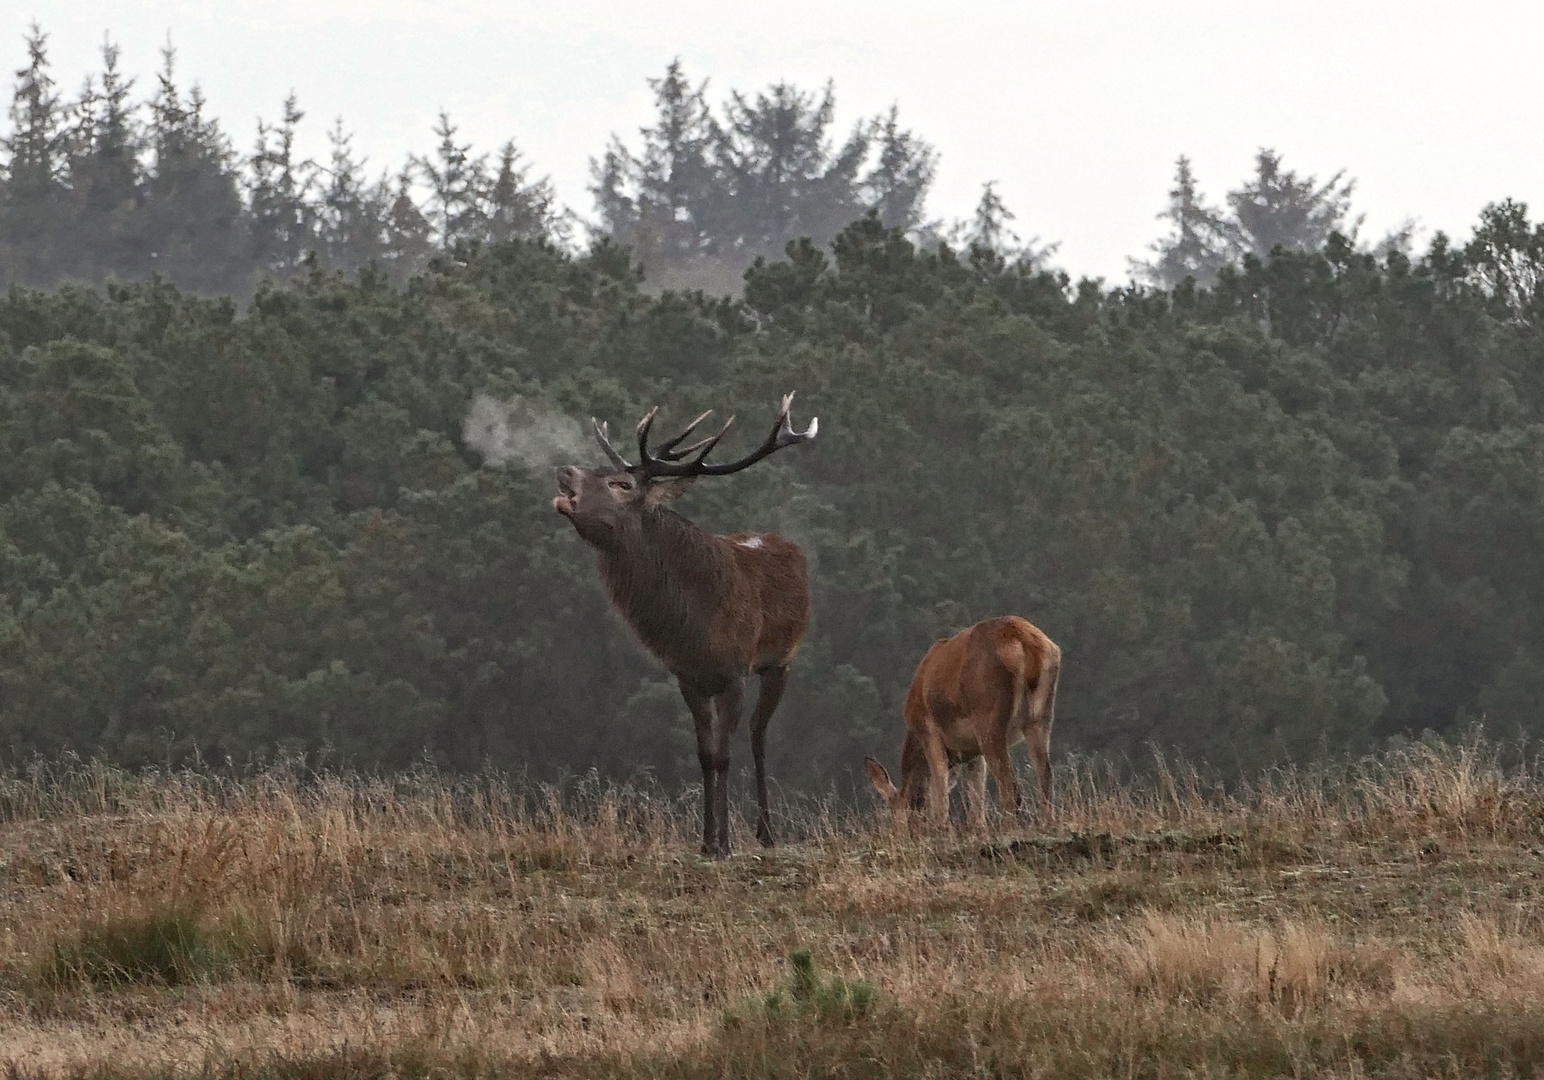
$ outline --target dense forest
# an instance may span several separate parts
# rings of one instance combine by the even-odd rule
[[[698,482],[680,509],[711,529],[776,529],[804,544],[813,564],[815,618],[769,740],[773,776],[798,789],[847,784],[864,754],[894,755],[906,682],[928,642],[983,616],[1017,611],[1045,629],[1065,650],[1055,748],[1141,757],[1151,741],[1232,770],[1483,719],[1495,735],[1544,731],[1544,229],[1511,201],[1485,208],[1469,241],[1357,246],[1346,182],[1297,177],[1270,150],[1223,210],[1206,206],[1183,158],[1162,239],[1132,286],[1073,283],[1007,230],[1008,214],[988,185],[976,220],[945,229],[922,213],[934,152],[888,114],[830,146],[831,96],[778,86],[714,113],[675,65],[655,85],[660,117],[631,150],[618,140],[597,164],[595,238],[583,246],[510,144],[493,164],[469,153],[442,117],[440,150],[372,187],[357,166],[315,170],[290,160],[296,103],[243,162],[166,64],[142,122],[115,67],[69,108],[58,101],[38,34],[15,95],[0,184],[0,584],[0,755],[103,753],[127,762],[262,758],[323,748],[360,766],[443,765],[693,780],[696,752],[679,694],[606,606],[589,552],[551,507],[553,462],[601,460],[577,419],[594,415],[624,428],[657,402],[667,425],[709,407],[740,414],[737,455],[791,388],[801,417],[820,416],[820,439],[737,476]],[[740,267],[738,295],[669,286]],[[804,157],[765,160],[800,130]]]

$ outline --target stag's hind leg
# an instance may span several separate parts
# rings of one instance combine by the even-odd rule
[[[752,715],[750,732],[755,771],[758,812],[756,831],[758,841],[765,847],[773,847],[774,839],[770,823],[769,802],[765,764],[765,735],[768,724],[785,690],[789,669],[786,665],[762,670],[757,702]]]

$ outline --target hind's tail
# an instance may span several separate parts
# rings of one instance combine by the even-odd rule
[[[1061,657],[1059,648],[1048,639],[1043,639],[1044,652],[1040,673],[1033,690],[1025,696],[1024,713],[1020,718],[1026,733],[1032,728],[1039,728],[1048,733],[1054,721],[1054,712]]]
[[[1059,648],[1031,624],[1018,619],[1020,625],[998,645],[998,657],[1012,678],[1012,705],[1010,713],[1015,726],[1027,732],[1031,727],[1043,727],[1048,731],[1052,723],[1061,656]]]
[[[1016,702],[1022,694],[1022,713],[1015,716],[1035,767],[1043,813],[1049,818],[1053,813],[1053,780],[1049,755],[1050,739],[1061,660],[1060,649],[1047,637],[1030,624],[1026,629],[1023,648],[1027,654],[1032,649],[1038,658],[1032,689],[1028,688],[1031,671],[1027,670],[1015,692]]]

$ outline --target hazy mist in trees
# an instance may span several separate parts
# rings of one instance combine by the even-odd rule
[[[984,616],[1016,611],[1051,633],[1066,653],[1054,747],[1140,757],[1152,741],[1234,768],[1484,719],[1497,734],[1544,733],[1544,228],[1512,201],[1487,206],[1470,241],[1357,247],[1349,181],[1298,176],[1267,149],[1244,184],[1212,204],[1183,158],[1145,287],[1110,289],[1044,269],[1048,247],[1020,238],[990,183],[972,221],[944,227],[923,211],[933,152],[892,113],[834,132],[834,93],[778,86],[713,105],[675,64],[658,83],[655,122],[596,162],[601,234],[587,248],[512,144],[490,157],[475,152],[442,115],[431,152],[370,180],[338,124],[326,165],[293,159],[300,104],[290,100],[242,157],[167,56],[152,84],[123,76],[110,46],[100,74],[72,101],[52,84],[39,34],[13,93],[0,199],[0,387],[0,754],[101,752],[132,763],[328,749],[360,765],[402,766],[426,754],[442,764],[692,780],[698,766],[680,695],[607,607],[588,552],[551,508],[551,462],[600,460],[581,419],[630,425],[653,403],[682,421],[706,407],[760,416],[791,388],[823,423],[813,450],[694,487],[680,508],[711,529],[778,529],[812,557],[816,616],[769,740],[774,776],[799,789],[846,783],[864,753],[894,754],[906,682],[928,642]],[[729,280],[743,286],[735,297],[658,287]]]

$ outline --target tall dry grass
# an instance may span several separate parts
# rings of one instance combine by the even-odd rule
[[[529,1073],[547,1075],[1416,1075],[1528,1069],[1544,1062],[1543,783],[1534,764],[1506,764],[1497,748],[1474,741],[1458,746],[1423,744],[1363,760],[1272,772],[1225,789],[1183,763],[1160,761],[1143,780],[1079,759],[1061,767],[1055,825],[893,833],[877,814],[824,801],[786,800],[778,810],[784,846],[763,853],[737,820],[738,855],[720,863],[696,857],[696,799],[584,779],[559,787],[422,770],[387,778],[310,769],[295,760],[264,771],[123,771],[97,762],[36,762],[0,773],[0,1062],[21,1075],[359,1076]]]

